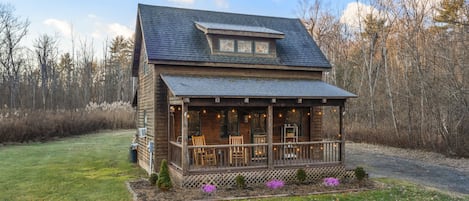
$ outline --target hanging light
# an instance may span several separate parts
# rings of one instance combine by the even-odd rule
[[[316,114],[321,115],[322,115],[322,112],[320,111]]]
[[[295,107],[294,109],[293,107],[292,112],[295,113],[296,111]]]
[[[308,112],[307,115],[310,116],[310,112]]]
[[[207,112],[206,109],[203,109],[202,112],[204,114],[208,113]]]
[[[234,108],[230,111],[233,113],[237,112],[236,111]]]
[[[221,115],[219,114],[217,114],[217,118],[221,118]]]
[[[251,119],[253,117],[250,115],[248,115],[248,118]]]
[[[190,117],[190,114],[187,113],[186,116],[189,120]]]
[[[266,118],[268,116],[265,114],[263,114],[263,117]]]
[[[278,116],[280,118],[284,117],[283,116],[282,113],[279,113]]]

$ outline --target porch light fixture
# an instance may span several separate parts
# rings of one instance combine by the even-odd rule
[[[248,118],[251,119],[253,117],[250,115],[248,115]]]
[[[321,115],[322,115],[322,112],[320,111],[316,114]]]
[[[190,117],[190,114],[186,114],[186,116],[189,120]]]
[[[294,109],[293,107],[292,112],[295,113],[296,111],[295,107]]]
[[[339,139],[341,136],[340,132],[338,135]]]
[[[217,118],[221,118],[221,115],[219,114],[217,114]]]
[[[310,112],[308,112],[307,115],[310,116]]]
[[[178,107],[177,110],[180,111],[181,109],[181,107]]]
[[[233,113],[237,112],[236,111],[234,108],[230,111]]]
[[[203,114],[206,114],[207,112],[204,108],[202,111]]]
[[[265,114],[263,114],[263,117],[266,118],[268,116]]]
[[[283,116],[282,113],[279,113],[278,116],[280,118],[284,117]]]
[[[296,151],[299,152],[300,152],[300,148],[297,148]]]

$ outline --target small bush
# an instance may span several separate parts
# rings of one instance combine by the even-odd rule
[[[280,180],[272,180],[268,182],[267,181],[266,186],[269,188],[273,190],[278,189],[284,187],[285,184],[284,181]]]
[[[237,175],[235,178],[236,183],[237,187],[237,188],[242,189],[244,189],[246,186],[245,181],[245,177],[242,175]]]
[[[354,171],[355,175],[356,178],[360,181],[361,181],[366,177],[366,173],[364,169],[361,167],[356,167]]]
[[[166,191],[172,188],[172,185],[168,169],[167,160],[163,159],[161,163],[161,164],[159,172],[159,176],[157,181],[157,185],[160,190],[165,191]]]
[[[300,168],[300,169],[297,170],[296,175],[296,179],[301,183],[302,183],[306,180],[307,176],[306,172],[305,171],[305,170]]]
[[[149,180],[151,186],[152,184],[152,186],[156,185],[156,183],[158,179],[158,174],[154,173],[152,173],[149,178],[148,180]]]

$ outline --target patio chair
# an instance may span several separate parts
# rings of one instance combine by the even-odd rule
[[[239,160],[245,165],[247,164],[247,151],[245,147],[243,146],[235,146],[238,145],[244,145],[243,136],[231,136],[230,134],[229,139],[229,144],[231,145],[229,149],[229,161],[230,165],[237,164],[236,161]]]
[[[252,160],[265,160],[267,155],[267,151],[265,146],[256,146],[252,148],[254,153]],[[253,143],[256,144],[261,144],[266,143],[266,135],[253,135]]]
[[[200,147],[202,148],[194,148],[193,151],[194,161],[195,165],[216,165],[216,152],[215,148],[206,148]],[[202,136],[192,136],[192,145],[195,146],[205,146],[206,144],[204,135],[200,135]]]

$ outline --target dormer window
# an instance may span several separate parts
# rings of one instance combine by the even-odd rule
[[[269,54],[269,43],[267,42],[262,42],[256,41],[255,44],[255,53],[262,54]]]
[[[237,43],[237,49],[239,53],[252,53],[252,41],[244,40],[238,40]]]
[[[210,46],[212,54],[218,55],[237,56],[271,57],[276,57],[276,39],[284,39],[284,33],[267,28],[258,26],[250,26],[240,25],[224,24],[204,22],[195,22],[195,26],[206,34],[209,46]]]
[[[235,50],[235,42],[234,40],[226,39],[220,39],[219,42],[219,50],[222,52],[234,52]]]

